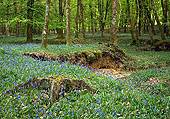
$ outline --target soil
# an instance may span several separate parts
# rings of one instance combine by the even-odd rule
[[[122,78],[127,76],[130,74],[122,70],[126,69],[126,66],[124,62],[125,62],[129,59],[122,50],[121,50],[115,46],[107,44],[106,47],[97,52],[95,50],[94,52],[90,51],[85,51],[81,53],[79,53],[69,54],[56,56],[41,52],[41,53],[34,52],[30,53],[25,53],[22,55],[27,56],[28,56],[38,60],[45,61],[57,61],[62,63],[63,62],[68,62],[72,64],[78,64],[82,65],[87,66],[91,69],[91,68],[94,69],[95,72],[98,73],[106,75],[110,75],[117,78]]]

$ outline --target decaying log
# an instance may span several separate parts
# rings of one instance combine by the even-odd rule
[[[60,76],[55,76],[57,77],[38,78],[35,78],[25,83],[21,84],[18,85],[14,87],[14,88],[7,91],[2,94],[13,94],[18,91],[23,89],[32,88],[36,88],[42,90],[47,90],[49,92],[50,96],[50,101],[53,102],[58,101],[61,96],[65,96],[65,94],[70,92],[74,90],[86,90],[91,93],[95,93],[95,90],[92,88],[86,83],[82,80],[74,80]]]

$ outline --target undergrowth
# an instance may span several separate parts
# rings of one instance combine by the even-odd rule
[[[22,44],[24,45],[1,44],[0,53],[0,116],[2,119],[13,118],[41,118],[39,119],[45,118],[49,119],[56,118],[63,119],[61,118],[94,119],[98,118],[109,119],[113,118],[134,119],[138,118],[143,119],[168,119],[170,116],[170,88],[168,83],[170,79],[169,57],[170,57],[168,52],[156,52],[150,51],[146,52],[142,51],[136,51],[136,47],[129,46],[124,42],[119,46],[123,48],[127,55],[132,57],[133,61],[131,65],[139,70],[133,73],[125,80],[118,80],[108,76],[104,76],[95,73],[91,70],[84,66],[72,65],[68,63],[63,63],[61,64],[55,61],[40,61],[20,55],[24,52],[30,52],[34,51],[41,52],[49,52],[53,54],[63,54],[67,53],[80,52],[84,50],[96,50],[99,48],[95,45],[76,45],[72,46],[58,45],[50,45],[48,50],[43,49],[37,44]],[[74,80],[79,79],[83,80],[92,87],[97,90],[96,94],[85,93],[80,91],[74,91],[68,94],[64,97],[61,97],[59,101],[52,104],[49,101],[49,97],[43,93],[43,91],[36,89],[25,89],[18,91],[12,95],[5,95],[4,92],[12,88],[18,84],[20,84],[32,79],[34,77],[47,77],[53,75],[62,75],[74,79]],[[146,82],[153,77],[159,79],[160,83],[154,85],[150,85]]]
[[[58,62],[40,61],[35,60],[31,58],[21,56],[21,55],[14,52],[10,54],[4,47],[5,53],[1,52],[0,59],[0,77],[1,91],[0,102],[1,108],[0,117],[3,118],[61,118],[100,118],[168,118],[169,114],[169,97],[160,95],[153,95],[149,93],[141,91],[137,89],[129,82],[120,81],[112,78],[113,77],[105,77],[94,73],[86,67],[83,66],[71,65],[67,63],[59,64]],[[70,77],[74,79],[80,79],[84,80],[90,85],[97,90],[97,93],[93,95],[88,93],[84,93],[79,91],[74,91],[62,98],[60,98],[60,101],[55,103],[51,105],[47,97],[43,96],[42,91],[35,89],[25,89],[15,93],[14,95],[4,95],[3,92],[13,87],[18,84],[25,82],[32,79],[34,77],[45,77],[51,75],[64,75]]]

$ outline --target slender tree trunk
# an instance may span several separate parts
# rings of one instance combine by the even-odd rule
[[[90,15],[91,27],[91,31],[94,36],[94,21],[93,18],[94,20],[93,15],[92,4],[91,6],[92,3],[89,4],[90,11]]]
[[[8,21],[5,25],[6,33],[7,36],[10,36],[9,25]]]
[[[130,31],[132,36],[132,40],[133,40],[132,44],[136,44],[137,43],[137,39],[135,35],[135,26],[133,22],[132,22],[130,10],[130,4],[129,0],[126,0],[127,4],[127,12],[128,18],[128,22],[130,26]]]
[[[85,36],[85,32],[84,19],[84,7],[82,1],[83,0],[79,0],[79,2],[80,8],[79,6],[80,10],[80,18],[81,28],[80,32],[81,30],[81,36],[84,40]]]
[[[59,15],[60,23],[64,22],[63,21],[63,0],[59,0]],[[63,33],[63,29],[61,28],[58,29],[59,38],[62,38],[63,40],[64,37]]]
[[[116,44],[117,40],[117,35],[116,37],[117,32],[117,28],[116,23],[117,12],[118,0],[112,0],[112,26],[111,31],[112,35],[111,33],[112,39],[113,44]]]
[[[10,36],[10,32],[9,23],[9,5],[7,5],[6,18],[7,22],[5,24],[5,34],[8,36]]]
[[[162,40],[166,40],[166,38],[164,34],[163,28],[161,24],[156,10],[155,9],[155,5],[154,0],[151,0],[151,4],[152,8],[156,21],[159,28],[160,34],[161,34],[161,38]]]
[[[79,0],[77,0],[77,8],[75,20],[75,37],[78,38],[79,36]]]
[[[154,26],[153,27],[154,24],[151,18],[151,14],[149,8],[148,9],[148,4],[146,0],[144,0],[143,3],[145,12],[146,24],[148,32],[149,32],[150,40],[151,44],[153,41],[153,37],[155,33]]]
[[[70,23],[71,21],[70,17],[71,15],[70,0],[66,0],[66,39],[67,45],[68,45],[72,44],[71,33]]]
[[[138,30],[139,35],[140,37],[143,32],[142,30],[143,28],[143,21],[142,23],[143,19],[143,5],[141,0],[138,0],[138,2],[139,8],[138,6],[139,12],[139,17]]]
[[[103,21],[104,15],[104,1],[102,0],[98,0],[98,4],[99,18],[99,26],[101,34],[101,37],[103,37],[104,27],[103,28],[104,24],[103,22],[105,21]]]
[[[50,0],[46,0],[46,6],[45,15],[45,19],[44,28],[42,34],[42,47],[47,48],[48,42],[48,37],[47,39],[48,33],[48,28],[49,20],[50,6]]]
[[[16,26],[16,36],[19,37],[20,33],[20,23],[21,22],[17,21]]]
[[[17,19],[16,24],[16,36],[17,38],[20,34],[20,23]],[[19,7],[17,3],[18,2],[14,2],[15,9],[13,10],[15,10],[15,14],[18,14],[19,12]]]
[[[138,0],[135,0],[136,8],[136,21],[135,32],[137,41],[139,41],[139,37],[138,24],[139,16],[138,18],[139,14],[139,10],[138,3],[139,5]]]
[[[168,36],[169,35],[168,22],[168,0],[161,0],[162,9],[163,13],[163,32]]]
[[[28,0],[27,3],[27,20],[28,18],[27,27],[27,42],[32,42],[33,40],[33,12],[34,0]]]

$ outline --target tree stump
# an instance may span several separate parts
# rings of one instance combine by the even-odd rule
[[[13,94],[17,91],[24,89],[31,88],[36,88],[42,90],[47,90],[49,92],[50,96],[50,101],[53,102],[58,101],[61,96],[65,96],[65,94],[70,92],[74,90],[86,90],[91,93],[95,93],[95,90],[82,80],[74,80],[60,76],[51,77],[53,76],[45,78],[35,78],[25,83],[17,85],[12,89],[8,90],[3,94]]]

